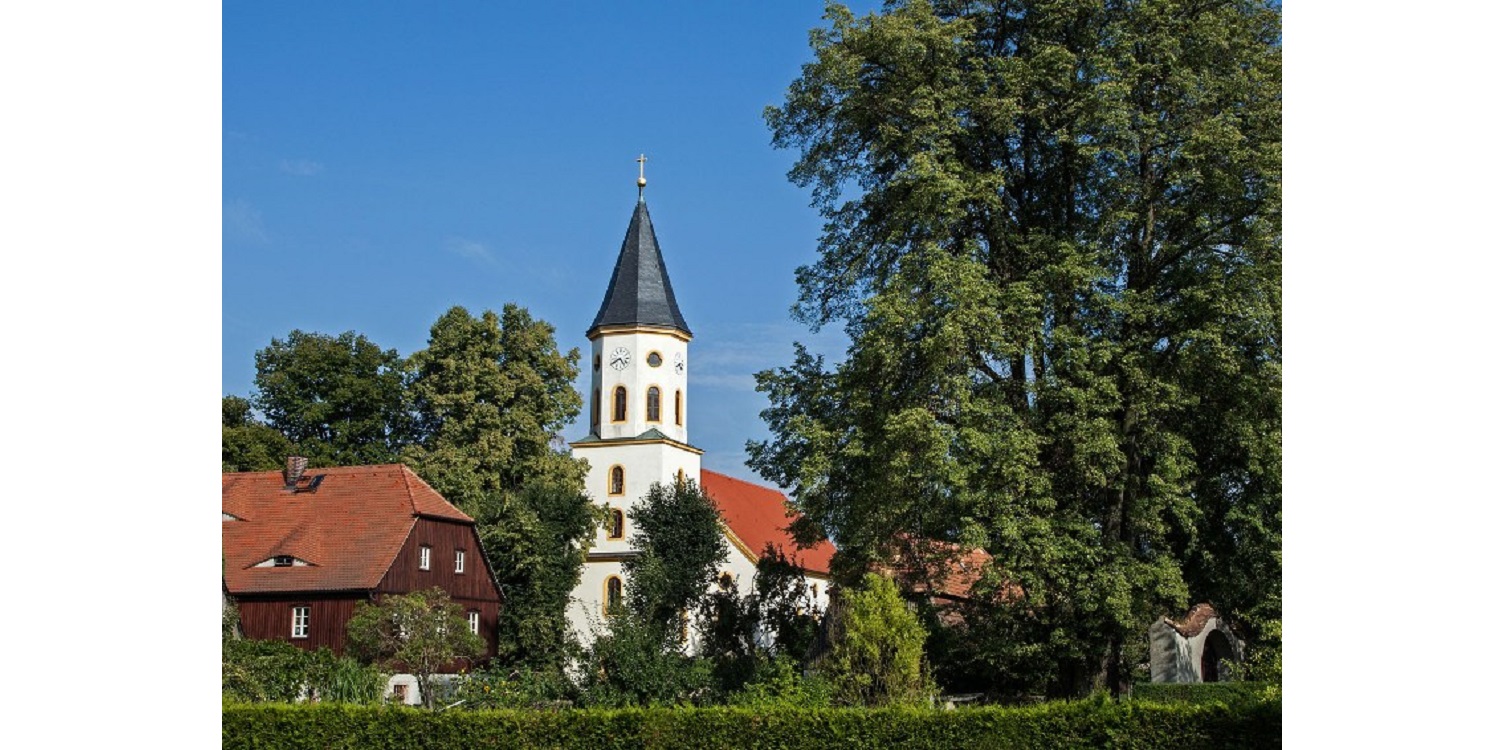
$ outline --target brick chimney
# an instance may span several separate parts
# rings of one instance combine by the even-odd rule
[[[308,459],[304,457],[290,456],[287,459],[284,471],[285,487],[288,490],[295,490],[299,481],[306,470],[308,463]]]

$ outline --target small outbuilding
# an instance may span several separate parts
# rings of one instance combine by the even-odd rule
[[[1149,628],[1151,682],[1156,683],[1191,683],[1218,682],[1225,678],[1225,662],[1239,662],[1242,657],[1242,645],[1210,604],[1201,603],[1192,607],[1180,623],[1163,616]]]

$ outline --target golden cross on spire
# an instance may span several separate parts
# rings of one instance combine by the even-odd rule
[[[644,176],[644,165],[647,159],[642,153],[637,160],[640,170],[638,181],[638,196],[642,201],[643,199],[644,188],[646,184],[646,179]]]

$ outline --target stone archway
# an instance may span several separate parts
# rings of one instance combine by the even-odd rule
[[[1211,606],[1206,603],[1195,605],[1180,623],[1162,616],[1149,630],[1151,653],[1151,682],[1183,683],[1216,682],[1226,678],[1225,662],[1239,662],[1241,646],[1239,642]]]
[[[1202,682],[1217,682],[1222,680],[1225,676],[1221,668],[1224,662],[1234,660],[1234,652],[1233,647],[1222,630],[1216,628],[1206,632],[1202,647],[1199,672]]]

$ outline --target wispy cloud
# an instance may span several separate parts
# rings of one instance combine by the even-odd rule
[[[231,237],[260,244],[270,243],[269,235],[265,228],[261,212],[244,199],[236,199],[223,204],[223,221],[225,230]]]
[[[324,171],[324,165],[318,162],[304,159],[300,159],[292,160],[284,159],[279,162],[279,167],[282,172],[298,176],[314,176]]]
[[[703,342],[694,355],[692,381],[697,386],[736,392],[755,392],[755,372],[789,365],[792,360],[792,342],[801,341],[815,354],[825,354],[828,367],[840,359],[845,340],[841,332],[825,330],[815,334],[790,323],[745,324],[711,332],[713,336],[701,334]]]
[[[448,250],[466,259],[489,264],[496,264],[497,260],[485,245],[477,241],[459,237],[449,237],[445,243]]]

